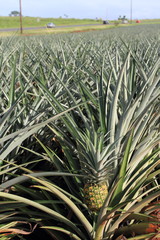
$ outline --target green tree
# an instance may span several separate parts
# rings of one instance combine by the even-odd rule
[[[14,11],[10,11],[12,12],[8,15],[11,16],[19,16],[20,14],[21,13],[15,10]]]

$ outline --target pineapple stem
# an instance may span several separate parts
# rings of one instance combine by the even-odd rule
[[[104,220],[104,221],[99,224],[101,225],[99,225],[97,230],[95,236],[94,240],[102,240],[104,231],[104,229],[106,225],[107,220]]]

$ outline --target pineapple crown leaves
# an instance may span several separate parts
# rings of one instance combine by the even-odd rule
[[[92,172],[94,175],[98,175],[103,172],[109,172],[109,167],[113,162],[115,158],[115,156],[113,156],[114,148],[114,144],[110,145],[111,144],[107,145],[107,141],[108,139],[104,136],[105,135],[100,133],[94,132],[91,136],[86,133],[81,133],[81,139],[77,141],[77,146],[80,162],[82,167],[82,171],[88,172]]]

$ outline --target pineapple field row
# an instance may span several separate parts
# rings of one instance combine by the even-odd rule
[[[101,31],[52,35],[20,37],[14,36],[0,39],[0,95],[1,99],[0,112],[0,239],[5,240],[13,239],[32,240],[38,239],[57,240],[136,240],[140,239],[149,240],[160,239],[160,73],[160,25],[153,25],[125,27]]]

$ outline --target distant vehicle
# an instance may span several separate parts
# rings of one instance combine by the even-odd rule
[[[53,23],[48,23],[47,26],[47,28],[55,28],[55,24]]]
[[[104,19],[103,24],[110,24],[109,21],[105,20]]]
[[[122,22],[122,24],[128,24],[128,20],[127,19],[123,19]]]

